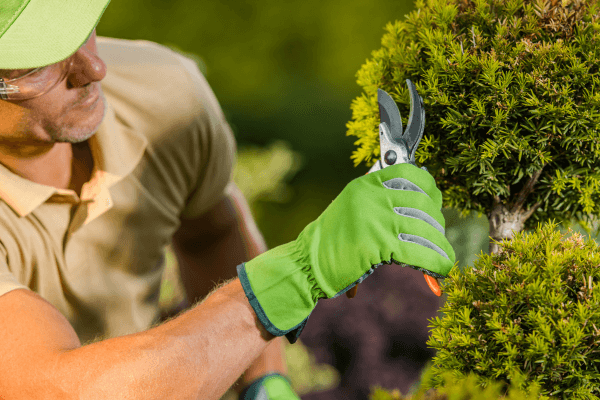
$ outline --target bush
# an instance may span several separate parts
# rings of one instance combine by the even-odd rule
[[[426,166],[443,195],[443,208],[457,208],[464,217],[474,211],[491,219],[492,212],[506,208],[506,213],[515,217],[513,223],[490,224],[490,236],[497,238],[510,233],[511,228],[533,230],[538,223],[554,219],[563,225],[575,218],[581,220],[600,214],[600,175],[596,173],[600,166],[600,147],[598,143],[599,112],[600,19],[599,0],[415,0],[415,9],[404,18],[388,23],[381,44],[357,73],[357,82],[364,92],[352,102],[352,121],[347,123],[347,136],[357,136],[355,143],[358,147],[351,156],[355,166],[364,162],[370,168],[380,155],[377,89],[385,90],[395,101],[406,125],[410,113],[411,103],[406,78],[411,80],[422,98],[426,115],[425,130],[416,154],[417,164]]]
[[[538,391],[534,390],[528,395],[514,386],[510,386],[506,396],[502,394],[503,382],[493,382],[485,388],[481,388],[477,381],[477,375],[472,373],[462,378],[456,378],[451,371],[444,371],[441,375],[442,387],[437,389],[429,388],[433,374],[431,367],[431,363],[429,363],[422,376],[422,384],[417,392],[413,395],[404,397],[397,391],[389,392],[379,387],[375,387],[373,393],[370,395],[369,400],[458,400],[466,399],[473,400],[491,400],[495,399],[516,400],[534,400],[538,399]]]
[[[600,280],[600,256],[596,242],[590,239],[584,243],[581,235],[576,233],[567,238],[554,228],[558,225],[552,221],[529,235],[522,232],[516,233],[513,240],[503,240],[499,253],[491,256],[483,253],[471,269],[461,272],[455,267],[441,285],[448,298],[441,310],[445,316],[430,320],[432,329],[428,344],[437,350],[432,369],[432,384],[435,388],[442,383],[438,373],[445,369],[453,370],[458,378],[470,372],[477,374],[479,383],[483,388],[494,379],[513,382],[523,390],[539,385],[541,395],[564,399],[597,399],[600,394],[599,351],[600,327],[600,292],[595,286]]]
[[[431,386],[443,388],[443,370],[453,371],[453,377],[462,379],[473,373],[480,388],[490,387],[497,380],[505,391],[509,385],[532,393],[539,386],[540,398],[599,399],[600,383],[598,368],[599,317],[597,288],[599,258],[595,241],[584,243],[578,233],[565,240],[553,229],[554,223],[541,230],[540,224],[552,220],[565,224],[599,214],[598,135],[598,78],[600,30],[599,0],[415,0],[416,9],[403,20],[388,24],[381,45],[356,75],[364,93],[352,102],[353,120],[347,124],[347,135],[356,136],[359,147],[352,156],[355,166],[365,161],[371,167],[379,155],[377,88],[387,91],[396,102],[405,124],[411,105],[406,79],[413,81],[423,101],[427,117],[426,130],[416,155],[417,163],[426,165],[444,196],[444,207],[458,209],[464,217],[472,211],[488,215],[491,238],[502,239],[503,249],[496,254],[495,244],[490,246],[491,255],[481,255],[472,271],[453,270],[442,286],[448,297],[443,318],[434,319],[430,345],[438,350],[432,370]],[[534,230],[538,230],[527,238],[520,230]]]

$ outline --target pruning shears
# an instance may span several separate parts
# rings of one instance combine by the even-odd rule
[[[403,130],[400,112],[395,102],[388,93],[380,89],[377,90],[380,119],[379,129],[380,143],[380,158],[367,173],[371,173],[395,164],[404,163],[409,163],[416,166],[415,157],[416,150],[422,138],[425,124],[425,113],[422,99],[419,95],[414,84],[406,78],[411,98],[410,114],[406,131]],[[441,291],[437,279],[423,271],[424,277],[429,287],[435,295],[441,296]],[[346,293],[348,298],[352,298],[356,295],[358,284]],[[421,168],[427,171],[426,167]]]

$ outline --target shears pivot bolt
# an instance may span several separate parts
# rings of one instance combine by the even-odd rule
[[[384,158],[385,161],[387,165],[394,165],[397,159],[397,155],[395,151],[393,150],[388,150],[385,155]]]

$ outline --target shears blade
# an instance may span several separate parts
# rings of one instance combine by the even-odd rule
[[[419,95],[414,84],[408,79],[406,79],[411,97],[411,103],[410,114],[406,131],[404,133],[400,112],[395,102],[389,94],[382,89],[378,89],[378,101],[380,116],[380,123],[379,127],[380,139],[380,160],[373,166],[369,172],[372,172],[388,166],[400,163],[409,163],[416,166],[415,156],[418,145],[423,136],[425,120],[425,113],[422,99]]]

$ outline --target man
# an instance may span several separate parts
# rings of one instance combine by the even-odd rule
[[[297,399],[285,377],[281,335],[295,343],[319,299],[336,297],[354,288],[386,260],[396,260],[446,276],[454,262],[454,252],[444,236],[441,195],[430,174],[409,164],[395,165],[352,181],[316,221],[308,225],[296,240],[268,251],[250,216],[246,202],[230,179],[236,151],[234,138],[212,91],[192,61],[151,42],[102,38],[96,43],[95,26],[110,0],[14,0],[0,10],[0,160],[0,396],[6,399],[218,399],[241,377],[237,390],[244,399]],[[157,326],[159,285],[164,265],[164,248],[172,240],[190,303],[205,299],[183,314]]]
[[[79,339],[90,342],[99,337],[113,337],[147,329],[158,316],[157,300],[165,240],[172,234],[189,302],[204,298],[218,281],[237,277],[235,266],[267,250],[265,244],[252,219],[243,195],[229,180],[235,160],[235,139],[208,84],[189,60],[150,42],[131,42],[106,39],[100,45],[110,62],[109,69],[98,52],[95,27],[91,35],[68,60],[70,68],[63,80],[35,99],[0,101],[0,193],[4,201],[0,217],[5,228],[11,221],[5,213],[13,214],[18,222],[31,215],[29,224],[18,228],[25,238],[32,238],[30,253],[20,254],[20,246],[14,246],[6,236],[1,237],[3,256],[24,257],[23,263],[9,262],[8,269],[0,268],[0,295],[19,286],[2,298],[3,309],[25,303],[24,298],[40,299],[31,290],[41,295],[65,315],[78,334],[70,338],[75,344]],[[147,185],[194,185],[183,180],[199,178],[193,168],[204,167],[211,176],[204,177],[190,211],[201,218],[184,218],[177,232],[177,222],[166,208],[173,205],[165,202],[149,208],[149,202],[164,200],[151,194],[144,200],[132,198],[128,206],[138,211],[118,221],[111,206],[115,196],[132,197],[142,195],[114,184],[136,166],[140,169],[140,158],[148,140],[137,131],[151,134],[152,156],[165,156],[159,146],[192,145],[195,139],[208,148],[190,164],[181,166],[189,169],[174,177],[169,170],[161,177],[140,172],[142,178],[153,180]],[[277,337],[256,359],[234,388],[238,393],[253,381],[269,373],[287,374],[282,339]],[[159,118],[157,110],[177,115],[161,122],[150,121],[163,130],[133,130],[127,125],[138,126],[133,119],[146,117],[143,113],[130,110],[138,106],[137,100],[152,105],[146,109],[149,118]],[[186,246],[185,239],[195,231],[202,232],[204,246],[197,248]],[[50,245],[60,245],[64,239],[64,260],[54,260]],[[10,78],[26,75],[31,69],[3,70],[2,76]],[[53,237],[38,242],[30,230],[40,228]],[[123,275],[107,280],[100,271],[111,267]],[[163,230],[158,242],[145,235],[142,229]],[[137,86],[134,77],[163,78],[148,82],[148,87]],[[111,245],[125,239],[137,243],[116,251]],[[107,89],[111,93],[105,97],[101,83],[108,73]],[[166,162],[177,162],[173,153],[170,159],[155,167],[173,168]],[[146,223],[133,219],[146,217],[144,213],[157,214]],[[169,135],[180,134],[179,142],[168,142]],[[70,285],[80,285],[71,287],[57,286],[62,277]],[[196,124],[193,128],[175,127],[178,123]],[[13,235],[12,230],[2,229],[4,235]],[[138,230],[129,236],[123,229]],[[196,118],[190,113],[199,111],[203,114]],[[34,225],[35,218],[41,218],[39,227]],[[124,285],[123,290],[115,290],[114,285]],[[103,214],[108,220],[98,225]],[[138,270],[123,267],[126,262]],[[12,397],[0,389],[0,396]],[[108,187],[121,193],[107,192]],[[109,297],[116,303],[108,306]],[[102,124],[105,129],[96,135]],[[81,285],[86,278],[91,283]]]

